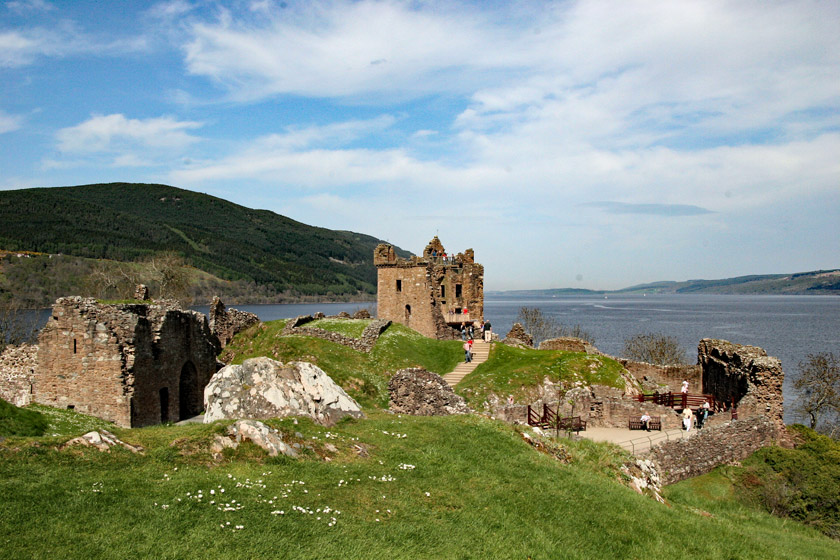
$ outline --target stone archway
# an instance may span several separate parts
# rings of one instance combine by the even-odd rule
[[[406,306],[405,304],[405,319],[404,324],[409,327],[411,315],[411,306],[407,304]]]
[[[195,416],[199,414],[203,407],[203,395],[198,382],[198,373],[196,367],[191,361],[187,361],[182,367],[179,379],[179,420],[187,419]]]

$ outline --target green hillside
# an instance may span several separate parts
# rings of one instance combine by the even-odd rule
[[[0,191],[0,249],[12,251],[33,251],[119,261],[133,261],[168,251],[181,255],[194,267],[226,280],[249,281],[276,291],[306,295],[323,294],[347,295],[375,293],[376,273],[372,261],[373,250],[380,241],[374,237],[346,231],[335,231],[306,225],[266,210],[254,210],[211,196],[163,185],[147,184],[113,183],[70,187]]]

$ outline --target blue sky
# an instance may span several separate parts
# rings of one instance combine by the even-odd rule
[[[723,277],[840,267],[840,1],[565,1],[457,2],[419,1],[299,2],[292,0],[127,2],[20,0],[0,3],[0,189],[110,182],[158,182],[214,195],[249,207],[268,209],[308,224],[370,234],[417,253],[437,233],[450,253],[472,248],[486,269],[486,289],[578,287],[613,289],[649,281]]]

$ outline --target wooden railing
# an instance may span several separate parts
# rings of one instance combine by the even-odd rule
[[[586,421],[582,420],[580,416],[568,417],[559,417],[556,411],[546,404],[543,404],[541,412],[530,405],[527,406],[527,417],[528,425],[533,426],[537,426],[546,429],[553,429],[557,431],[574,431],[578,432],[586,429]]]
[[[664,406],[674,408],[701,408],[706,401],[710,406],[710,410],[716,412],[725,410],[729,408],[726,402],[716,400],[714,395],[704,394],[674,393],[671,392],[663,393],[656,392],[651,394],[644,394],[636,396],[636,400],[640,402],[652,402]]]

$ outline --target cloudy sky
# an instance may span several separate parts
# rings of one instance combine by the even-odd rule
[[[436,233],[451,253],[472,247],[486,269],[486,289],[575,287],[615,289],[643,282],[840,268],[840,1],[752,0],[584,1],[209,1],[129,2],[18,0],[0,4],[0,189],[110,182],[157,182],[210,194],[253,208],[268,209],[312,225],[367,233],[418,253]]]

